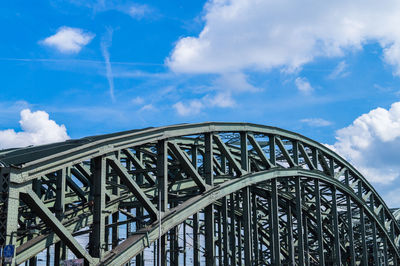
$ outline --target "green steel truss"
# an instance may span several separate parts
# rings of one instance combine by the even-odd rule
[[[374,189],[357,170],[342,158],[321,144],[295,133],[272,127],[243,123],[199,123],[130,131],[35,147],[0,151],[0,247],[10,243],[16,246],[15,257],[12,264],[43,265],[59,265],[61,260],[74,257],[84,259],[87,265],[160,265],[397,265],[400,260],[399,243],[400,229],[396,219],[400,217],[400,211],[392,212]]]

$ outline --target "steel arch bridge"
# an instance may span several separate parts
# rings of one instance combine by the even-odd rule
[[[15,245],[15,253],[11,264],[44,265],[60,265],[61,260],[74,257],[84,259],[86,265],[149,265],[200,265],[397,265],[400,260],[399,243],[400,229],[396,219],[400,216],[400,211],[392,212],[375,190],[353,166],[328,148],[301,135],[274,127],[244,123],[199,123],[129,131],[40,146],[0,151],[0,246]]]

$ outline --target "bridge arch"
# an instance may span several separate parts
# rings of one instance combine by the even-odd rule
[[[55,264],[62,258],[65,244],[77,257],[84,258],[87,264],[121,265],[134,258],[140,266],[153,249],[154,264],[159,259],[161,264],[180,264],[183,260],[197,263],[233,265],[241,261],[246,265],[279,264],[321,265],[328,264],[398,264],[400,227],[390,210],[374,189],[353,166],[325,146],[298,134],[273,127],[243,123],[200,123],[130,131],[41,146],[0,151],[2,195],[1,206],[4,214],[0,219],[0,243],[17,245],[15,263],[36,260],[39,253],[49,247],[54,249]],[[82,246],[73,236],[90,236],[89,247]],[[188,241],[189,233],[193,239]]]

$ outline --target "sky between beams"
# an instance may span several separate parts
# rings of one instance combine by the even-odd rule
[[[51,0],[32,3],[24,1],[7,1],[1,4],[0,17],[3,36],[0,45],[0,68],[2,75],[0,102],[0,148],[16,145],[37,144],[57,140],[145,127],[187,122],[214,121],[243,121],[271,125],[295,131],[328,145],[349,160],[365,174],[389,203],[400,206],[399,166],[400,128],[399,78],[400,74],[400,2],[394,0],[372,1],[284,1],[228,0],[199,1],[96,1]],[[50,128],[54,134],[47,134]]]

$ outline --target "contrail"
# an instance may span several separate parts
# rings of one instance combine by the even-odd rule
[[[7,61],[28,62],[43,62],[48,63],[46,62],[53,63],[87,63],[104,64],[104,61],[87,59],[65,59],[43,58],[0,58],[0,61]],[[164,64],[157,63],[135,62],[130,62],[110,61],[110,64],[120,65],[145,66],[163,66]]]
[[[107,28],[107,33],[103,36],[101,44],[101,48],[103,56],[105,60],[106,72],[107,80],[108,78],[110,96],[112,101],[115,102],[114,89],[114,84],[112,70],[110,60],[110,55],[108,50],[112,43],[112,37],[113,31],[111,28]]]

